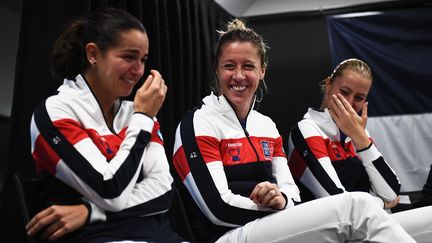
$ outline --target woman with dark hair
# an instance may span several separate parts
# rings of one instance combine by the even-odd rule
[[[57,93],[49,98],[35,109],[31,122],[31,152],[36,164],[37,173],[44,187],[41,197],[47,208],[36,215],[27,226],[28,234],[33,235],[41,231],[44,239],[66,242],[112,242],[128,240],[155,242],[177,242],[182,241],[171,229],[165,212],[169,209],[172,195],[172,181],[156,116],[163,103],[167,89],[163,79],[158,71],[152,70],[142,86],[138,89],[133,101],[122,100],[121,97],[129,96],[137,83],[143,75],[146,61],[148,57],[149,43],[146,31],[141,22],[128,13],[119,9],[109,8],[92,13],[89,17],[77,20],[68,25],[56,41],[53,50],[53,76],[64,80]],[[63,204],[74,204],[74,206],[58,206]]]
[[[369,194],[360,192],[343,194],[314,201],[295,206],[300,200],[298,189],[290,173],[285,155],[282,148],[282,139],[273,121],[254,109],[260,87],[264,87],[264,79],[267,68],[266,57],[266,46],[260,36],[238,19],[229,23],[226,31],[221,31],[216,51],[216,58],[214,67],[217,79],[215,92],[205,97],[202,106],[188,113],[177,128],[174,150],[173,164],[182,183],[179,188],[190,213],[190,219],[198,241],[203,242],[343,242],[360,241],[383,242],[415,242],[387,213],[382,210]]]
[[[323,81],[322,86],[324,97],[320,109],[310,108],[303,118],[291,131],[288,147],[289,165],[294,177],[298,182],[302,191],[302,197],[306,199],[321,198],[350,191],[361,191],[370,193],[381,207],[387,209],[395,207],[399,202],[400,181],[375,145],[366,128],[368,102],[367,104],[366,98],[372,85],[372,72],[368,65],[359,59],[352,58],[343,61],[336,67],[331,75]],[[432,218],[426,215],[432,214],[432,207],[423,208],[391,214],[413,238],[419,242],[431,242],[432,236]]]

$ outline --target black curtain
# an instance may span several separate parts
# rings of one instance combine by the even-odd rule
[[[171,160],[175,130],[178,123],[187,110],[198,104],[205,93],[209,92],[209,84],[213,77],[212,63],[213,57],[213,48],[217,39],[216,30],[221,28],[232,17],[212,0],[89,0],[23,0],[23,7],[17,61],[11,121],[10,146],[6,169],[1,216],[2,242],[23,242],[24,229],[16,226],[16,202],[11,201],[14,193],[11,187],[11,175],[15,173],[27,177],[34,176],[34,168],[30,150],[30,130],[29,126],[32,112],[36,104],[41,102],[54,93],[62,81],[52,79],[50,75],[50,55],[52,44],[67,22],[78,16],[84,16],[100,8],[107,7],[115,7],[126,10],[142,21],[147,30],[150,43],[149,60],[146,66],[145,78],[150,69],[156,69],[160,71],[168,87],[168,93],[164,104],[158,115],[164,137],[167,156]]]

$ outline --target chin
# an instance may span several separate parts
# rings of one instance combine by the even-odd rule
[[[233,97],[229,98],[231,103],[233,103],[235,105],[239,105],[250,104],[251,100],[250,102],[250,99],[248,99],[241,97],[243,98],[237,97]]]
[[[121,92],[121,97],[125,97],[129,96],[132,92],[132,89],[126,89],[128,90],[123,90],[125,91]]]

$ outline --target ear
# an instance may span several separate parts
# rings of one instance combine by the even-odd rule
[[[261,80],[263,80],[265,76],[267,65],[265,64],[261,66],[260,79]]]
[[[331,79],[332,78],[328,77],[323,81],[325,81],[325,85],[326,93],[329,91],[331,84]]]
[[[86,55],[88,62],[92,65],[96,65],[98,58],[99,49],[95,43],[91,42],[91,43],[86,44],[85,51],[86,51]]]

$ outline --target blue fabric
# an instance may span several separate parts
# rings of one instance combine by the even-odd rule
[[[432,8],[425,8],[384,11],[374,15],[353,16],[345,15],[327,17],[328,30],[332,61],[334,67],[342,60],[353,57],[359,58],[369,64],[372,70],[374,79],[372,88],[369,94],[368,100],[370,104],[368,111],[369,116],[378,116],[408,114],[414,114],[432,112]]]

